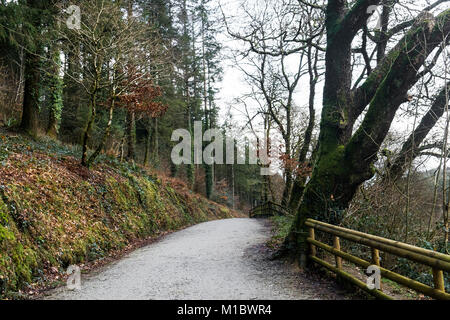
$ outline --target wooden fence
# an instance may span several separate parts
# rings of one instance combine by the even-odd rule
[[[450,272],[450,255],[444,254],[395,241],[332,225],[318,221],[308,219],[305,224],[309,229],[309,237],[307,241],[310,245],[310,259],[316,263],[328,269],[367,292],[380,299],[394,299],[379,289],[369,289],[368,285],[342,269],[342,260],[346,260],[364,268],[374,265],[379,267],[382,276],[415,291],[436,299],[450,300],[450,294],[446,293],[444,279],[444,272]],[[388,253],[430,267],[432,271],[434,282],[434,288],[384,268],[380,264],[380,251]],[[367,261],[342,251],[340,245],[340,238],[370,247],[372,252],[372,261]],[[317,230],[334,236],[333,246],[328,245],[316,240],[315,232]],[[317,257],[317,247],[335,256],[335,266]]]
[[[261,205],[255,207],[251,209],[249,214],[250,218],[261,218],[268,217],[276,215],[288,215],[290,211],[286,208],[278,204],[269,201]]]

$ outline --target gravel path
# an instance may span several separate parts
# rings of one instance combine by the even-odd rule
[[[223,300],[234,299],[238,300],[283,299],[345,299],[344,294],[329,281],[314,279],[312,275],[301,274],[282,261],[270,261],[268,252],[264,245],[270,235],[270,228],[265,221],[249,219],[231,219],[204,223],[169,235],[155,243],[135,251],[121,260],[83,277],[81,291],[72,291],[62,288],[52,292],[46,299],[102,299],[163,299],[178,299]]]

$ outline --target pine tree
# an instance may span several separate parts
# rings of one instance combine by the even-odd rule
[[[20,125],[21,129],[33,136],[38,135],[39,121],[39,97],[41,74],[40,75],[41,61],[41,56],[43,52],[43,46],[39,35],[42,28],[43,8],[47,1],[26,0],[26,6],[27,4],[26,17],[27,23],[25,24],[24,31],[26,38],[35,40],[30,42],[25,54],[25,61],[24,70],[25,78],[22,119]]]

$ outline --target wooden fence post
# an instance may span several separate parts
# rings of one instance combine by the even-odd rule
[[[380,267],[381,267],[380,260],[380,253],[378,249],[372,248],[372,263],[377,266]],[[380,289],[382,292],[381,274],[380,276]]]
[[[380,266],[380,254],[378,249],[372,248],[372,262],[373,264],[378,266],[379,268]]]
[[[444,271],[440,270],[433,268],[433,277],[435,289],[439,291],[445,292],[445,286],[443,272]]]
[[[309,231],[309,237],[313,240],[315,240],[315,232],[314,228],[310,228]],[[311,250],[311,254],[312,256],[316,256],[316,246],[315,246],[311,244],[310,248]]]
[[[341,250],[340,244],[340,240],[339,237],[335,236],[334,239],[334,248],[339,251]],[[335,256],[336,266],[337,268],[341,270],[342,268],[342,258],[338,256]]]

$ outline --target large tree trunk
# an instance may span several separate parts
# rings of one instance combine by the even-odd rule
[[[23,110],[21,123],[20,125],[21,129],[33,136],[38,135],[39,123],[39,97],[40,75],[40,55],[29,52],[25,52],[25,80],[24,89]]]
[[[40,69],[42,49],[42,44],[39,38],[41,27],[41,7],[44,3],[28,0],[26,3],[28,7],[28,22],[34,30],[30,32],[25,32],[29,39],[27,40],[35,42],[26,50],[25,57],[24,73],[25,77],[24,92],[22,117],[20,127],[24,131],[35,137],[38,134],[39,124],[39,101],[40,79]]]
[[[360,184],[374,176],[373,167],[378,151],[388,132],[399,106],[404,102],[408,91],[417,82],[417,71],[422,67],[427,56],[441,43],[443,36],[450,32],[450,11],[445,12],[436,19],[429,14],[422,15],[411,29],[370,76],[362,87],[364,94],[359,93],[359,97],[350,89],[351,81],[350,56],[351,44],[355,35],[363,26],[368,17],[366,13],[369,6],[380,1],[362,0],[357,2],[352,9],[347,11],[345,1],[329,0],[327,8],[327,43],[325,83],[318,157],[310,181],[307,186],[290,233],[286,241],[286,246],[298,259],[301,267],[306,266],[308,251],[307,240],[307,229],[304,224],[306,219],[311,218],[338,224]],[[354,122],[369,103],[369,108],[359,129],[352,135]],[[362,101],[362,105],[354,105]]]
[[[57,138],[58,134],[59,125],[59,121],[61,116],[61,111],[63,107],[63,102],[62,98],[63,92],[63,83],[60,74],[61,63],[59,46],[55,44],[51,48],[50,59],[51,67],[52,71],[50,77],[50,97],[49,116],[49,120],[47,128],[47,135],[53,138]]]
[[[180,20],[183,30],[183,34],[180,45],[180,50],[182,53],[183,85],[183,92],[186,105],[185,122],[186,120],[187,129],[193,138],[193,107],[195,103],[195,95],[191,100],[190,83],[190,78],[193,74],[191,69],[192,65],[191,56],[193,53],[191,46],[191,37],[189,33],[190,26],[189,23],[189,14],[186,0],[182,0],[180,4]],[[195,165],[191,163],[185,166],[187,180],[191,189],[194,189],[195,183]],[[193,152],[194,148],[194,144],[192,144],[191,151]],[[191,32],[194,32],[193,28]]]
[[[80,63],[79,59],[80,55],[80,46],[74,41],[73,48],[68,49],[65,55],[66,59],[66,69],[64,78],[63,99],[63,107],[61,115],[61,121],[59,133],[61,139],[66,142],[74,144],[78,144],[81,142],[79,129],[81,124],[77,116],[81,103],[81,90],[80,85],[77,81],[80,77]]]

